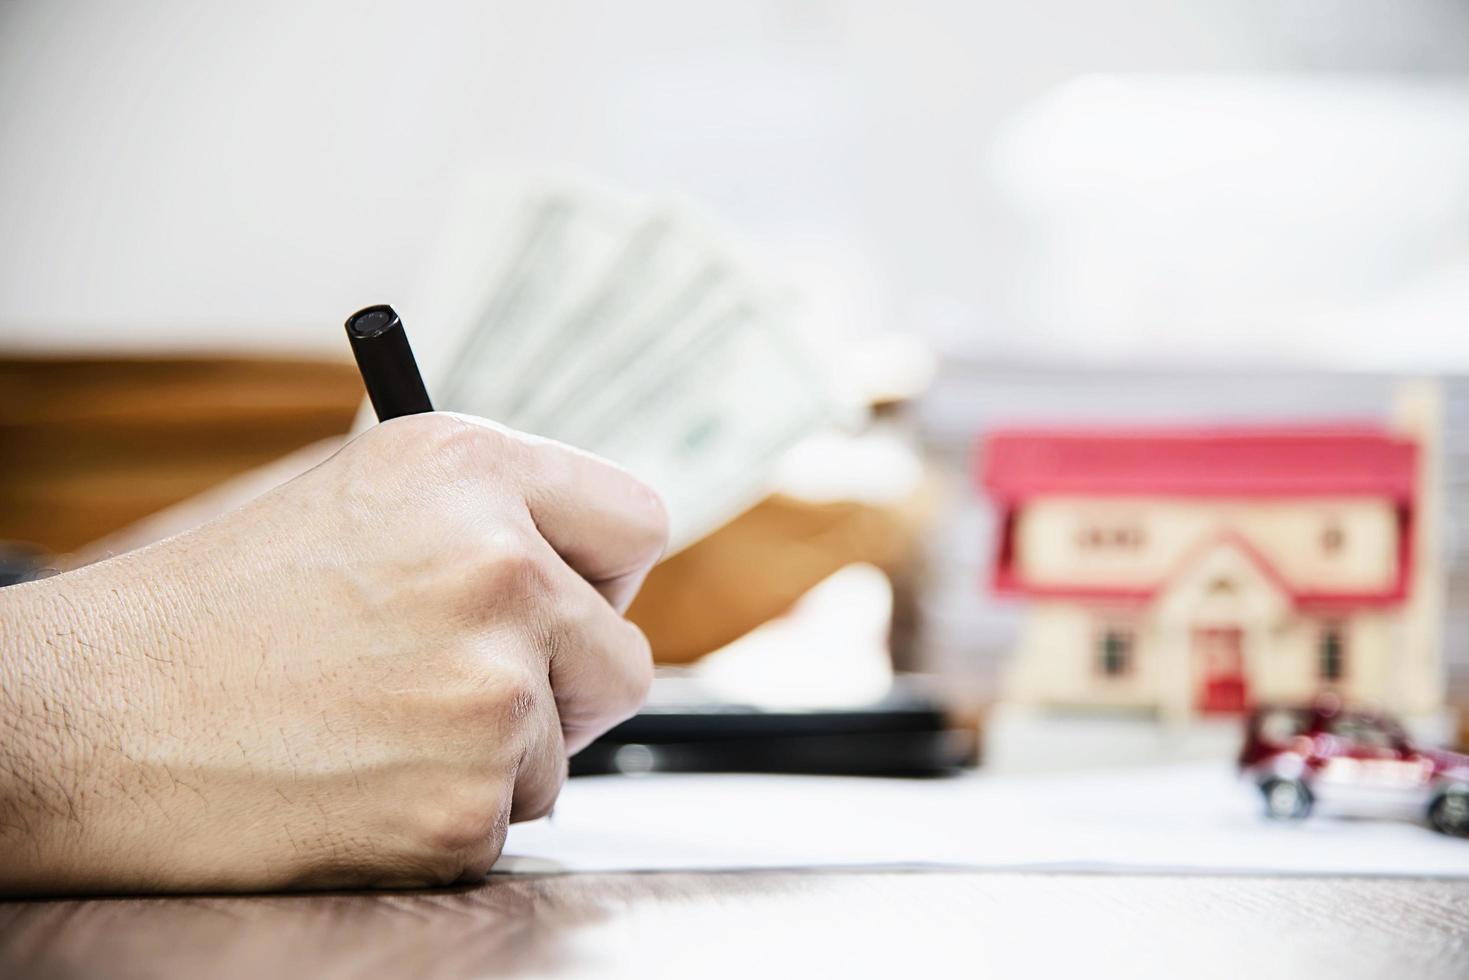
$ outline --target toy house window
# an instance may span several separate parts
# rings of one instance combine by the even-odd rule
[[[1087,524],[1078,529],[1076,539],[1078,546],[1083,550],[1093,551],[1107,549],[1136,550],[1142,547],[1145,541],[1144,531],[1140,525],[1130,524]]]
[[[1345,633],[1341,623],[1327,623],[1322,628],[1319,640],[1319,676],[1322,681],[1333,682],[1341,680],[1345,673]]]
[[[1322,552],[1327,555],[1336,555],[1342,551],[1345,541],[1345,533],[1339,522],[1332,520],[1323,525],[1320,537],[1320,544]]]
[[[1101,631],[1098,636],[1099,671],[1106,677],[1117,677],[1124,676],[1131,672],[1135,640],[1135,633],[1130,629],[1118,627],[1110,627]]]

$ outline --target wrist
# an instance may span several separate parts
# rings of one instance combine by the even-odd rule
[[[132,797],[127,728],[140,704],[136,660],[150,656],[128,624],[137,614],[141,599],[102,566],[0,589],[0,891],[27,892],[95,890],[109,887],[120,803]]]
[[[46,582],[0,588],[0,717],[0,857],[0,890],[27,891],[39,890],[70,848],[69,842],[78,830],[75,819],[80,776],[88,766],[85,743],[72,732],[69,718],[78,714],[62,682],[67,672],[64,649],[55,644],[72,629],[62,618]]]

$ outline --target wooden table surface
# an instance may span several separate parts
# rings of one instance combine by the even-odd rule
[[[402,893],[67,900],[0,903],[0,977],[280,977],[735,976],[974,976],[1362,977],[1469,978],[1469,879],[1061,874],[910,869],[499,876],[473,888]]]

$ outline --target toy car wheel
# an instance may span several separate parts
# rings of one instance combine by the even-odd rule
[[[1469,791],[1454,789],[1444,792],[1435,798],[1429,809],[1429,821],[1434,828],[1443,833],[1456,836],[1469,836]]]
[[[1309,790],[1301,780],[1281,777],[1273,777],[1265,780],[1259,785],[1263,796],[1266,816],[1278,820],[1301,820],[1309,814],[1313,801]]]

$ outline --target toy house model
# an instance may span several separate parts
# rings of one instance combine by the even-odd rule
[[[1028,598],[1027,618],[1005,683],[1004,700],[1024,707],[1136,709],[1167,720],[1240,712],[1255,703],[1301,703],[1328,689],[1406,717],[1430,715],[1443,707],[1437,625],[1440,609],[1429,593],[1414,596],[1421,577],[1434,575],[1431,556],[1421,550],[1425,503],[1418,443],[1385,429],[1357,426],[1308,429],[997,431],[980,445],[979,479],[999,509],[999,539],[994,582],[1000,592]]]

